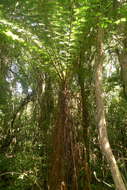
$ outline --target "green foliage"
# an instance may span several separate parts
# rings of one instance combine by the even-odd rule
[[[69,118],[75,126],[72,133],[76,134],[73,140],[75,144],[82,144],[84,151],[84,143],[82,139],[83,133],[81,117],[82,113],[81,104],[82,104],[79,83],[80,80],[85,89],[86,97],[89,106],[88,109],[90,117],[89,125],[90,125],[89,131],[90,163],[93,183],[91,189],[107,189],[102,184],[98,184],[93,174],[94,169],[99,178],[106,181],[112,185],[111,175],[107,165],[101,156],[97,140],[97,131],[95,127],[94,76],[95,71],[94,62],[96,51],[96,36],[98,26],[104,29],[104,47],[105,59],[104,66],[105,68],[103,85],[105,94],[106,114],[109,126],[108,132],[112,147],[117,160],[127,156],[125,147],[126,145],[127,132],[126,125],[127,105],[123,95],[118,60],[113,58],[117,56],[114,51],[120,47],[120,54],[122,50],[122,42],[126,36],[122,36],[125,32],[120,33],[117,28],[127,23],[127,3],[120,4],[118,8],[114,8],[113,1],[93,0],[94,1],[86,0],[22,0],[23,1],[15,0],[10,1],[1,0],[0,3],[0,190],[22,190],[33,189],[33,185],[43,190],[44,182],[49,180],[49,175],[52,161],[51,152],[57,147],[53,147],[52,141],[54,134],[54,128],[56,121],[56,115],[58,108],[58,104],[59,88],[61,81],[67,83],[69,101]],[[84,170],[81,170],[83,164],[82,160],[84,156],[80,155],[80,159],[76,162],[76,169],[80,171],[78,175],[79,190],[84,188]],[[120,160],[121,170],[126,169],[126,163]],[[31,99],[27,102],[27,97],[32,94]],[[1,145],[5,145],[6,152]],[[110,65],[113,69],[110,72]],[[9,143],[6,142],[11,139]]]

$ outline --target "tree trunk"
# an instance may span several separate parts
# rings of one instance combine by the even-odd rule
[[[105,156],[108,163],[109,164],[113,179],[117,190],[126,190],[125,185],[122,178],[118,167],[114,156],[111,149],[108,138],[107,131],[105,115],[104,107],[103,92],[102,88],[102,84],[103,76],[102,78],[103,64],[103,31],[100,27],[98,30],[97,39],[97,53],[95,62],[96,66],[95,86],[96,105],[97,117],[97,122],[99,133],[99,141],[102,152]]]
[[[85,147],[85,151],[84,154],[86,155],[83,155],[84,159],[84,168],[85,178],[84,189],[90,190],[91,189],[90,184],[90,171],[88,163],[89,161],[89,145],[88,134],[89,120],[89,116],[87,106],[87,100],[88,98],[85,91],[84,80],[84,79],[81,74],[80,71],[81,67],[80,63],[79,66],[78,71],[79,69],[78,75],[78,79],[80,88],[82,108],[82,119],[83,135],[84,143]]]
[[[121,73],[121,82],[123,89],[123,93],[126,100],[127,100],[127,22],[120,22],[118,26],[117,27],[118,36],[121,36],[120,43],[122,44],[122,48],[118,46],[118,48],[116,50],[117,56],[118,54],[118,59],[120,64],[121,70],[120,69]],[[120,8],[123,6],[124,6],[124,1],[120,0],[115,0],[116,2],[116,6],[114,8],[115,13],[116,11],[115,19],[118,19],[118,16],[121,16],[122,19],[123,16],[121,11],[121,15],[119,15],[118,10]]]
[[[51,118],[53,114],[53,107],[54,103],[51,79],[50,75],[45,73],[40,72],[40,74],[38,71],[37,80],[37,87],[38,107],[39,111],[38,112],[38,116],[37,120],[38,124],[38,133],[39,131],[37,138],[38,138],[38,142],[42,144],[43,145],[41,149],[40,150],[40,155],[42,158],[41,165],[40,169],[38,173],[38,182],[41,187],[44,187],[41,189],[48,190],[48,179],[49,161],[49,148],[50,150],[49,143],[49,136],[48,132],[50,128],[51,124]]]
[[[49,182],[50,190],[69,190],[73,189],[74,190],[78,190],[77,179],[77,177],[75,169],[75,161],[74,152],[73,127],[72,122],[71,122],[68,104],[69,102],[69,98],[67,86],[65,81],[61,81],[59,94],[58,103],[58,111],[55,125],[54,129],[53,146],[52,162],[51,166],[51,170],[49,178]]]
[[[118,57],[121,69],[121,82],[123,87],[123,91],[125,99],[127,100],[127,49],[126,51],[127,48],[124,44],[123,42],[123,51],[121,53],[117,52],[118,53]]]

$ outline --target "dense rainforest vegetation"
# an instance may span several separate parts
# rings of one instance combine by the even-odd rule
[[[126,0],[0,0],[0,190],[111,190],[127,190],[127,4]]]

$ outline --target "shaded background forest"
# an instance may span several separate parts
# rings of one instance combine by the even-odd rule
[[[97,53],[97,30],[98,26],[102,28],[104,32],[103,91],[108,134],[113,153],[115,157],[125,184],[127,184],[127,5],[126,1],[108,0],[106,1],[98,0],[20,0],[1,0],[0,3],[0,190],[47,190],[49,185],[51,190],[57,190],[58,181],[63,182],[60,190],[66,190],[64,186],[64,180],[67,185],[67,190],[74,190],[115,189],[109,166],[106,161],[100,149],[98,138],[98,130],[96,120],[95,79],[95,69],[96,71],[95,57]]]

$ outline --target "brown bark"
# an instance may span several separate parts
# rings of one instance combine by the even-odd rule
[[[95,86],[96,104],[97,118],[97,122],[99,133],[99,141],[102,152],[105,156],[108,163],[109,164],[113,179],[117,190],[126,190],[126,188],[122,178],[118,167],[114,156],[112,152],[108,138],[107,131],[106,121],[104,107],[103,93],[102,86],[102,82],[103,78],[102,74],[103,70],[103,56],[104,58],[103,51],[103,31],[100,27],[98,30],[97,39],[97,53],[95,62],[96,66]]]
[[[118,54],[118,58],[120,63],[121,71],[121,81],[123,88],[123,92],[126,99],[127,99],[127,49],[126,51],[127,47],[123,44],[123,51],[121,53],[117,52]]]
[[[58,111],[55,125],[54,130],[53,146],[52,163],[51,170],[49,178],[49,182],[50,190],[69,190],[73,189],[74,190],[78,190],[75,167],[74,159],[74,151],[73,130],[73,126],[69,116],[70,115],[69,110],[68,104],[69,102],[69,96],[67,86],[65,82],[66,81],[61,81],[61,84],[59,94],[58,107]]]
[[[88,163],[89,161],[89,149],[88,134],[89,120],[89,116],[87,108],[87,100],[88,98],[85,91],[84,80],[82,80],[82,77],[79,71],[79,82],[81,95],[82,115],[82,119],[83,135],[84,143],[85,147],[84,158],[84,170],[85,176],[84,181],[85,179],[84,188],[85,189],[89,190],[91,189],[90,184],[90,171]]]
[[[40,169],[38,173],[38,182],[42,188],[43,187],[46,190],[48,190],[48,176],[49,158],[49,136],[48,132],[50,128],[51,124],[51,118],[53,114],[53,107],[54,103],[51,79],[49,74],[38,72],[37,79],[38,88],[37,89],[37,95],[38,99],[39,111],[37,119],[39,132],[37,137],[39,142],[43,144],[43,148],[40,151],[40,155],[43,157],[41,158],[45,157],[45,159],[42,159],[41,165]],[[42,175],[43,177],[43,178],[41,177]],[[35,139],[36,141],[36,138]],[[46,166],[48,167],[45,167]]]

